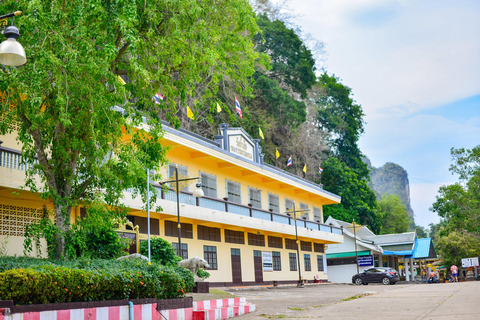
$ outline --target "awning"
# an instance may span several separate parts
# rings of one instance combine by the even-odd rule
[[[353,251],[351,252],[333,253],[327,254],[327,259],[336,258],[350,257],[354,257],[356,256],[355,251]],[[366,250],[364,251],[359,251],[357,252],[357,256],[366,256],[371,254],[370,250]]]
[[[388,255],[403,256],[407,256],[412,255],[413,250],[408,250],[392,251],[384,250],[383,255]]]

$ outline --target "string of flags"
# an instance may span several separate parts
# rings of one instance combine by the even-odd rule
[[[239,102],[236,96],[235,97],[235,106],[236,112],[239,116],[242,120],[243,119],[242,110]],[[158,93],[157,92],[153,98],[155,104],[159,104],[164,100],[164,96]],[[189,106],[187,106],[187,115],[189,119],[195,120],[195,116]],[[216,110],[218,114],[222,111],[222,108],[218,102],[216,102]],[[293,163],[293,161],[292,156],[290,156],[287,161],[287,167],[290,167]],[[264,133],[263,132],[261,128],[260,127],[258,128],[259,132],[259,136],[263,139],[265,139]],[[280,156],[280,153],[277,148],[275,151],[275,156],[277,160]],[[302,170],[306,175],[307,169],[307,164],[305,163],[303,168]],[[319,166],[318,169],[318,174],[321,175],[324,169]]]

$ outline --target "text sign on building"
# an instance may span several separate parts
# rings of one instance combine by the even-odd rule
[[[272,257],[272,253],[270,252],[262,252],[263,271],[266,272],[273,271]]]
[[[478,257],[475,257],[471,258],[463,258],[462,261],[462,267],[466,268],[470,267],[474,267],[479,266],[479,259]]]
[[[361,256],[357,257],[357,260],[358,266],[373,266],[373,256],[371,255],[367,255],[369,256]]]
[[[252,142],[249,138],[248,140],[244,135],[238,134],[230,135],[230,133],[228,137],[229,141],[229,151],[232,153],[252,161],[254,161],[254,146]]]

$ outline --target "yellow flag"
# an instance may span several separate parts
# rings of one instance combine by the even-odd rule
[[[306,162],[303,169],[304,174],[305,173],[307,172],[307,167]]]
[[[259,129],[259,134],[262,139],[266,139],[264,137],[264,135],[262,131],[260,127]]]
[[[120,75],[117,75],[117,79],[121,85],[125,85],[126,83]]]
[[[217,113],[220,113],[222,110],[221,106],[217,103],[219,102],[216,103],[217,109]]]
[[[187,114],[188,118],[189,118],[193,120],[195,119],[194,113],[193,113],[189,107],[188,105],[187,107]]]
[[[278,159],[280,156],[280,154],[277,148],[276,151],[276,158]]]

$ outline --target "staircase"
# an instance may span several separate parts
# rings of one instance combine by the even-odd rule
[[[255,305],[248,303],[244,297],[242,298],[238,298],[222,299],[202,301],[193,301],[193,316],[192,320],[217,320],[231,318],[241,315],[249,313],[255,311]]]

